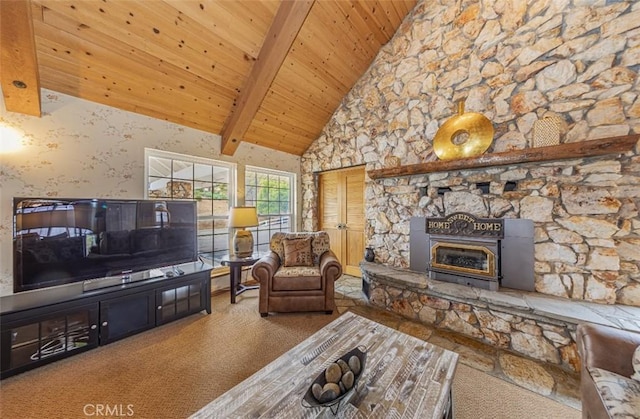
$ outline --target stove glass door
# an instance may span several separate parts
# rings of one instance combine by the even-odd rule
[[[468,273],[490,277],[495,277],[495,255],[487,247],[481,246],[455,243],[449,243],[437,242],[431,249],[431,261],[432,268],[437,268],[440,270]]]

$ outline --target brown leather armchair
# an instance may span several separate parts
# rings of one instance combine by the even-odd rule
[[[640,334],[601,325],[585,323],[578,325],[576,335],[578,349],[581,359],[581,380],[580,389],[582,404],[582,418],[587,419],[606,419],[611,418],[603,403],[600,393],[588,368],[598,368],[618,374],[625,377],[630,377],[634,372],[632,361],[632,357],[635,350],[640,344]]]
[[[270,312],[324,311],[329,315],[335,310],[334,293],[334,283],[342,274],[342,267],[336,256],[329,248],[329,236],[325,231],[318,232],[290,233],[275,233],[270,240],[270,252],[253,265],[251,275],[260,283],[259,302],[259,312],[263,318]],[[292,242],[296,241],[310,243],[310,250],[311,254],[308,260],[304,257],[293,260],[292,253],[285,253]],[[302,261],[302,266],[284,266],[287,265],[300,265],[296,262]]]

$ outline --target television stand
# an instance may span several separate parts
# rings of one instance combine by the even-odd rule
[[[0,380],[75,354],[80,353],[147,330],[186,316],[204,311],[211,314],[211,266],[201,262],[191,262],[133,274],[125,282],[121,276],[91,280],[88,287],[81,282],[24,292],[0,297]]]

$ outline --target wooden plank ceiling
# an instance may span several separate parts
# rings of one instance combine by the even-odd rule
[[[99,103],[222,135],[222,152],[232,156],[241,140],[300,156],[318,136],[343,97],[366,70],[381,47],[389,41],[407,14],[416,5],[416,0],[139,0],[1,0],[0,45],[2,56],[1,86],[8,111],[40,115],[40,87]],[[16,86],[15,81],[22,81],[26,86]],[[15,19],[16,14],[28,19]]]

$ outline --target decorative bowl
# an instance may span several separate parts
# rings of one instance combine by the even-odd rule
[[[359,380],[363,373],[365,367],[367,354],[365,347],[360,346],[353,349],[334,361],[336,363],[341,360],[348,364],[351,357],[356,356],[359,361],[360,367],[358,374],[354,374],[353,385],[347,390],[340,393],[335,399],[324,402],[320,402],[314,395],[313,390],[314,383],[324,387],[327,382],[325,375],[326,369],[319,373],[312,383],[302,399],[302,405],[307,408],[324,407],[330,407],[333,413],[336,414],[339,407],[339,403],[347,396],[354,392]]]

